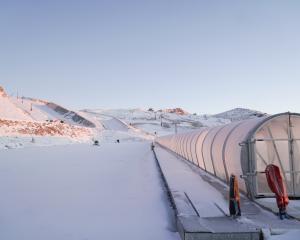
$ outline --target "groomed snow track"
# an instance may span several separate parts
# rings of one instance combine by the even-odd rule
[[[122,239],[127,240],[178,240],[179,236],[173,223],[173,216],[167,197],[164,192],[154,158],[148,142],[137,143],[103,144],[99,147],[88,145],[75,145],[17,149],[0,152],[0,240],[97,240],[101,239],[114,240]]]

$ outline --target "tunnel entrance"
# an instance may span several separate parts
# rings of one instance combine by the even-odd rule
[[[271,120],[262,125],[257,131],[253,142],[254,144],[255,167],[256,171],[255,180],[255,191],[257,196],[272,196],[274,195],[269,188],[267,182],[265,172],[266,166],[269,164],[276,164],[280,169],[287,188],[288,195],[291,197],[300,197],[300,129],[298,125],[300,124],[300,117],[293,115],[282,115]]]

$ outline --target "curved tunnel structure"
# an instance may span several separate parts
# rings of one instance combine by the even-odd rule
[[[228,183],[231,173],[241,177],[239,184],[241,190],[246,193],[250,198],[269,196],[273,196],[268,186],[265,174],[265,169],[268,164],[274,164],[280,167],[285,182],[287,187],[289,197],[300,197],[300,114],[294,113],[283,113],[275,115],[235,122],[221,126],[210,128],[205,128],[195,131],[161,137],[156,139],[156,143],[174,152],[213,175]]]

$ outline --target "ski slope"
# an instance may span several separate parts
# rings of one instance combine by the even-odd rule
[[[86,111],[80,111],[80,114],[93,123],[97,126],[101,125],[101,131],[98,131],[94,138],[101,142],[99,143],[115,142],[118,140],[122,142],[142,141],[146,141],[153,140],[154,136],[137,128],[135,128],[127,124],[123,121],[116,117],[105,114],[84,110]]]
[[[200,127],[213,126],[217,126],[225,124],[230,122],[230,120],[202,115],[197,116],[191,114],[181,115],[174,113],[170,113],[165,111],[157,112],[148,111],[140,109],[88,109],[80,111],[80,114],[86,114],[92,117],[96,117],[102,122],[104,126],[106,125],[108,129],[112,129],[116,130],[127,131],[126,128],[137,129],[154,136],[161,136],[166,135],[173,134],[175,130],[174,124],[176,121],[178,132],[189,131]],[[108,116],[110,121],[106,121]]]
[[[179,239],[173,224],[173,214],[161,181],[149,143],[126,143],[122,144],[105,144],[100,147],[89,145],[79,145],[52,147],[18,149],[0,152],[0,239],[11,240],[84,240],[114,239],[151,240],[156,239],[166,240]]]
[[[0,119],[19,120],[27,121],[32,119],[26,112],[19,108],[12,102],[11,102],[9,97],[7,95],[2,87],[0,85]]]
[[[106,129],[110,130],[121,131],[128,131],[129,128],[125,123],[118,119],[114,117],[110,117],[110,118],[106,120],[102,120],[102,123]]]
[[[30,98],[9,96],[0,85],[0,148],[8,149],[13,148],[18,148],[28,146],[34,146],[55,145],[84,142],[88,142],[104,128],[101,124],[97,125],[75,112],[62,107],[56,104],[41,100]]]
[[[124,122],[118,118],[114,116],[106,114],[100,113],[99,113],[96,111],[84,110],[86,111],[82,111],[79,113],[87,117],[86,118],[90,119],[94,119],[93,122],[95,122],[95,121],[102,124],[105,129],[109,130],[120,131],[124,131],[124,132],[128,131],[130,127]]]

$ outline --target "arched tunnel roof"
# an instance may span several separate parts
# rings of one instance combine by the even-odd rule
[[[172,135],[158,138],[156,141],[160,144],[168,148],[212,174],[224,181],[228,182],[231,173],[240,176],[246,176],[245,181],[241,181],[241,189],[255,195],[268,193],[266,184],[263,175],[259,175],[265,168],[267,164],[277,164],[281,169],[286,181],[291,195],[300,195],[300,173],[295,176],[288,176],[295,172],[300,171],[300,114],[287,112],[269,116],[265,116],[232,123],[225,125]],[[293,149],[294,153],[290,153]]]

